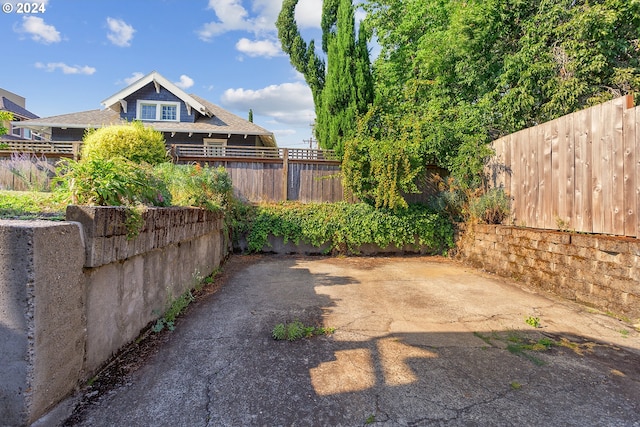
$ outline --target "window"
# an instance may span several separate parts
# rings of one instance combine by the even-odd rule
[[[156,105],[154,104],[142,104],[141,107],[140,114],[139,118],[142,120],[155,120],[156,118]]]
[[[30,129],[24,129],[24,138],[27,139],[32,139],[32,134]]]
[[[179,121],[179,102],[139,101],[137,104],[137,119],[150,121]]]
[[[205,156],[212,156],[216,157],[225,156],[225,150],[227,139],[207,138],[203,139],[204,148],[204,152]]]
[[[168,120],[175,121],[177,116],[177,109],[176,105],[161,105],[161,120]]]
[[[12,127],[12,135],[20,137],[22,136],[21,129],[16,127]]]

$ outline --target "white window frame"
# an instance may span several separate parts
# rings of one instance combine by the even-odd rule
[[[211,138],[203,138],[204,152],[205,156],[210,156],[225,157],[225,150],[227,143],[227,139]]]
[[[143,121],[163,121],[180,122],[180,102],[162,101],[158,101],[138,100],[137,103],[136,119]],[[176,108],[176,119],[172,120],[162,119],[162,106],[171,106]],[[141,117],[142,107],[144,105],[151,105],[155,106],[155,119],[144,119]]]
[[[22,129],[18,127],[15,127],[12,125],[11,135],[15,136],[22,137]]]

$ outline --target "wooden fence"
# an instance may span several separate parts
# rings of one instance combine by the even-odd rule
[[[548,229],[567,229],[582,232],[640,237],[640,107],[633,107],[633,96],[625,96],[504,137],[493,142],[495,154],[487,166],[491,186],[504,188],[512,199],[511,221],[516,225]]]
[[[231,177],[236,195],[245,200],[253,202],[275,202],[288,200],[304,202],[335,202],[344,200],[339,161],[332,150],[320,150],[256,147],[213,147],[186,145],[173,145],[172,154],[178,163],[198,162],[216,166],[223,166]]]

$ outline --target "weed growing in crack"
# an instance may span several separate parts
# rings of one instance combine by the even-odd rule
[[[329,327],[321,327],[307,326],[298,320],[288,323],[280,323],[274,326],[271,336],[276,340],[282,340],[293,341],[304,338],[309,338],[318,335],[329,335],[335,332],[335,328]]]
[[[525,321],[526,323],[531,326],[535,328],[541,328],[540,319],[537,317],[530,316],[525,319]]]

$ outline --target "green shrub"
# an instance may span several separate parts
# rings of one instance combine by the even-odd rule
[[[120,157],[115,157],[109,159],[97,158],[76,162],[71,160],[61,164],[58,168],[58,177],[55,182],[59,183],[58,191],[67,193],[73,204],[80,204],[106,206],[134,205],[139,204],[155,206],[171,206],[171,196],[165,184],[156,174],[150,166],[138,164]]]
[[[471,219],[479,221],[488,224],[500,224],[507,218],[510,212],[510,199],[502,189],[492,188],[485,193],[479,196],[470,198],[468,207]]]
[[[352,204],[344,202],[338,203],[314,203],[306,204],[288,203],[259,206],[253,210],[247,209],[245,227],[248,250],[252,252],[261,250],[267,244],[269,235],[282,237],[285,242],[292,241],[297,244],[302,241],[318,247],[328,243],[330,250],[345,253],[355,253],[358,247],[364,244],[375,244],[382,248],[392,245],[400,247],[408,244],[426,246],[429,253],[441,253],[453,247],[453,224],[445,215],[437,214],[424,205],[410,205],[405,210],[377,209],[365,203]]]
[[[140,122],[133,122],[128,124],[110,126],[88,131],[83,140],[82,158],[86,160],[101,159],[110,159],[116,157],[123,157],[136,163],[148,163],[153,165],[166,162],[168,158],[163,133],[145,126]]]
[[[223,167],[202,167],[198,164],[192,165],[177,165],[169,163],[164,163],[156,167],[159,176],[165,181],[172,196],[172,200],[175,205],[200,207],[212,210],[226,209],[232,197],[232,185],[231,178]]]

